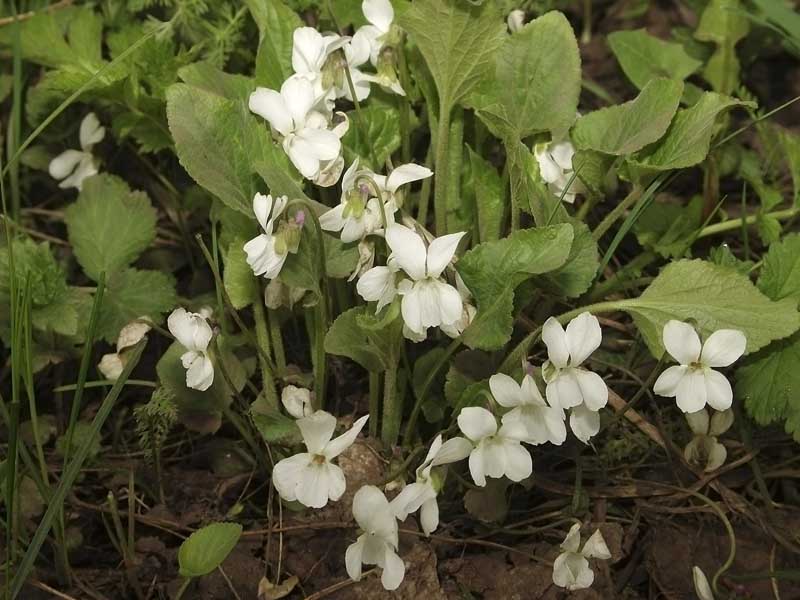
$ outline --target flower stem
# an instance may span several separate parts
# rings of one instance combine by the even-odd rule
[[[378,414],[380,406],[380,373],[371,371],[369,373],[369,413],[372,417],[369,421],[369,429],[370,437],[375,438],[378,434]]]
[[[771,217],[780,220],[785,220],[797,216],[800,212],[800,207],[792,207],[792,208],[771,212],[764,215],[755,214],[740,218],[732,219],[704,227],[697,236],[698,239],[734,230],[744,226],[748,226],[756,223],[760,217]]]
[[[643,188],[639,185],[635,185],[630,192],[598,225],[593,232],[593,239],[598,240],[610,229],[613,224],[625,214],[625,212],[639,200],[643,192]]]
[[[267,310],[267,319],[270,337],[277,370],[277,375],[280,376],[286,372],[287,365],[280,323],[278,321],[277,314]]]
[[[407,448],[411,446],[416,424],[423,401],[427,394],[429,389],[439,372],[461,345],[461,338],[456,338],[448,346],[443,354],[429,372],[420,390],[419,395],[415,398],[415,402],[404,432],[403,441]]]
[[[434,202],[436,236],[441,236],[447,234],[447,198],[449,143],[451,107],[444,97],[439,101],[441,105],[437,130],[435,158],[435,179]]]
[[[397,392],[397,365],[393,364],[390,368],[385,371],[384,386],[383,411],[381,429],[381,437],[384,444],[388,447],[393,447],[396,443],[399,436],[402,413],[402,397],[398,397]]]
[[[262,298],[260,292],[253,302],[253,308],[255,324],[255,330],[257,343],[263,354],[259,353],[259,359],[262,376],[263,393],[268,404],[271,408],[279,409],[279,401],[271,367],[267,362],[264,357],[269,355],[270,351],[270,341],[268,333],[266,316]]]
[[[182,597],[192,580],[192,577],[187,577],[177,592],[174,600],[181,600]]]

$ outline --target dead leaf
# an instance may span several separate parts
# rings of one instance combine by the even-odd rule
[[[285,597],[292,592],[299,581],[298,577],[293,575],[278,585],[272,584],[266,577],[262,577],[258,587],[258,600],[278,600]]]

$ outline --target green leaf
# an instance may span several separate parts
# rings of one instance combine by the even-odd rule
[[[633,165],[661,171],[690,167],[702,162],[708,154],[712,136],[718,115],[724,111],[736,106],[755,106],[750,102],[744,102],[712,92],[706,92],[694,106],[686,109],[679,110],[665,136],[656,143],[634,155],[631,161]]]
[[[695,38],[701,41],[716,43],[717,47],[703,71],[703,75],[715,91],[725,94],[731,94],[739,85],[740,64],[735,49],[736,44],[746,36],[750,29],[749,19],[742,13],[743,8],[739,0],[710,0],[700,19],[698,26],[695,32]]]
[[[138,318],[147,317],[156,322],[160,322],[163,314],[174,308],[177,301],[174,278],[167,273],[129,268],[110,276],[107,281],[107,288],[104,295],[97,327],[97,335],[104,338],[111,343],[115,342],[120,331],[125,325]]]
[[[29,281],[32,304],[36,307],[46,306],[59,301],[64,298],[67,292],[66,276],[63,269],[56,261],[51,252],[49,243],[45,242],[39,244],[28,238],[14,240],[13,247],[16,282],[17,289],[24,289],[27,280]],[[4,312],[10,305],[10,273],[9,252],[7,247],[1,247],[0,252],[0,306],[4,306]]]
[[[545,274],[542,278],[546,283],[543,287],[550,293],[557,294],[570,298],[575,298],[586,292],[594,280],[599,266],[599,256],[597,244],[592,235],[587,225],[577,220],[571,220],[574,238],[566,262],[556,270]]]
[[[463,203],[474,202],[478,218],[478,242],[492,241],[498,239],[501,233],[505,208],[503,187],[501,179],[495,167],[467,146],[467,160],[463,171],[462,194]]]
[[[796,301],[789,298],[775,303],[758,290],[748,278],[724,267],[700,260],[681,260],[667,265],[639,298],[625,300],[615,304],[632,315],[637,327],[654,356],[661,357],[664,351],[662,340],[663,327],[668,320],[693,321],[703,339],[718,329],[728,328],[741,330],[747,338],[747,353],[754,352],[775,340],[787,337],[800,328],[800,317],[796,309]]]
[[[521,209],[530,212],[538,226],[542,226],[552,223],[561,223],[568,220],[568,215],[561,202],[547,187],[539,175],[538,163],[526,145],[520,140],[511,141],[507,139],[506,144],[507,159],[509,163],[509,179],[512,198]]]
[[[328,234],[323,234],[323,238],[325,247],[326,271],[326,276],[330,278],[339,279],[348,278],[352,273],[358,261],[359,255],[357,244],[345,244],[338,238]]]
[[[484,2],[479,5],[455,0],[417,0],[400,16],[399,23],[410,35],[419,48],[434,78],[442,110],[448,111],[473,89],[490,68],[495,53],[505,38],[506,27],[493,2]]]
[[[794,199],[793,203],[796,205],[800,204],[800,136],[788,129],[778,129],[778,140],[783,151],[784,157],[793,183]],[[800,43],[800,38],[797,39]]]
[[[695,238],[698,230],[702,225],[702,206],[703,202],[701,197],[694,197],[687,207],[676,203],[652,202],[640,215],[632,227],[640,244],[646,248],[651,249],[666,258],[681,258],[685,255]]]
[[[167,90],[167,115],[179,160],[192,178],[216,196],[227,205],[248,215],[252,215],[252,198],[261,188],[253,174],[254,166],[259,163],[266,163],[278,169],[289,170],[288,160],[281,148],[275,147],[271,140],[268,127],[256,119],[250,112],[244,100],[229,100],[208,91],[184,84],[175,84]]]
[[[794,233],[788,235],[782,240],[770,245],[769,250],[763,258],[763,264],[757,284],[759,289],[770,298],[777,301],[786,298],[792,298],[796,303],[800,303],[800,234]]]
[[[360,165],[369,167],[380,172],[388,157],[398,149],[401,143],[399,113],[396,109],[379,105],[370,105],[362,108],[360,117],[354,110],[349,113],[350,125],[348,132],[342,139],[344,157],[347,164],[351,164],[356,158],[360,159]],[[373,152],[378,165],[370,164]],[[366,127],[366,139],[362,134],[362,127]],[[359,118],[365,125],[359,124]]]
[[[402,322],[399,318],[399,304],[395,303],[384,309],[382,315],[374,316],[372,308],[363,306],[349,309],[338,316],[326,333],[324,345],[326,353],[349,357],[369,371],[380,373],[396,363],[396,339]]]
[[[253,80],[242,75],[226,73],[209,62],[198,62],[182,67],[178,72],[180,79],[185,83],[193,87],[230,100],[239,100],[247,102],[254,89]]]
[[[250,305],[254,300],[260,298],[258,282],[246,260],[246,254],[243,249],[245,241],[237,237],[229,246],[224,258],[225,269],[223,274],[224,286],[234,308],[240,310]]]
[[[800,442],[800,334],[796,334],[787,339],[779,341],[751,357],[736,373],[736,395],[743,398],[747,411],[759,425],[766,425],[784,420],[786,432],[793,435],[795,441]]]
[[[162,356],[156,366],[159,381],[174,397],[174,401],[181,414],[181,418],[191,430],[191,422],[186,419],[197,416],[219,418],[223,409],[231,403],[232,392],[225,382],[223,377],[216,365],[213,383],[207,390],[203,391],[188,388],[186,384],[186,371],[181,362],[181,356],[187,351],[180,343],[174,342]]]
[[[607,38],[610,47],[626,76],[637,88],[642,89],[652,79],[662,77],[683,80],[690,76],[702,65],[702,61],[688,54],[684,46],[678,43],[668,42],[651,35],[644,28],[639,30],[617,31],[610,33]]]
[[[589,149],[613,155],[628,155],[660,139],[666,132],[678,107],[683,90],[683,83],[669,79],[653,79],[645,85],[640,94],[634,100],[618,105],[600,109],[579,118],[572,131],[572,141],[578,148]]]
[[[559,139],[575,120],[581,86],[580,59],[577,41],[571,26],[562,12],[552,11],[527,24],[521,31],[506,37],[502,46],[495,54],[495,77],[487,77],[469,101],[483,117],[487,117],[505,131],[503,137],[524,138],[536,132],[551,131]]]
[[[242,533],[242,525],[228,522],[221,522],[208,525],[196,531],[181,544],[178,554],[179,572],[184,577],[199,577],[207,575],[221,565],[236,545]]]
[[[457,270],[477,302],[477,316],[463,334],[464,343],[470,347],[491,350],[502,347],[510,338],[512,332],[514,291],[517,286],[530,277],[552,271],[563,265],[568,258],[573,239],[573,231],[571,225],[560,225],[516,231],[505,239],[482,243],[466,253],[457,263]]]
[[[276,444],[286,446],[292,446],[298,444],[303,440],[295,421],[275,409],[269,409],[267,410],[251,410],[251,416],[253,423],[267,444]]]
[[[294,29],[304,25],[298,15],[280,0],[245,0],[259,28],[260,38],[255,64],[255,77],[257,85],[278,90],[284,81],[294,72],[291,61]]]
[[[69,239],[77,259],[88,276],[96,281],[104,270],[109,278],[135,261],[155,238],[157,214],[145,193],[131,190],[123,180],[113,175],[101,174],[85,180],[77,201],[66,209],[65,216]]]

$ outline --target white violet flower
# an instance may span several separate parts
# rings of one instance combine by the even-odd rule
[[[481,407],[468,407],[461,410],[457,419],[459,429],[476,445],[469,457],[469,469],[475,484],[481,487],[486,486],[486,477],[499,478],[505,476],[512,481],[518,482],[530,476],[532,472],[532,460],[530,454],[520,443],[524,433],[517,423],[503,423],[498,431],[496,418],[490,411]]]
[[[441,433],[433,441],[425,459],[416,471],[416,481],[404,487],[398,495],[391,501],[391,505],[397,517],[401,521],[405,520],[409,514],[420,510],[420,521],[423,530],[427,536],[438,527],[439,519],[439,510],[436,497],[441,488],[441,482],[431,470],[435,467],[460,461],[467,457],[473,449],[472,444],[464,438],[456,437],[450,439],[443,443]]]
[[[327,128],[327,117],[312,109],[319,100],[311,81],[301,76],[292,76],[282,84],[280,92],[259,86],[249,97],[249,109],[268,121],[273,131],[281,136],[284,150],[300,173],[307,179],[317,180],[327,164],[337,160],[341,153],[341,141],[337,133]]]
[[[574,171],[572,164],[575,149],[569,141],[560,141],[538,144],[534,147],[534,155],[538,163],[541,176],[552,193],[559,198],[563,196],[564,202],[573,203],[577,194],[585,192],[585,188],[576,175],[573,180]],[[569,181],[573,179],[571,186]]]
[[[699,600],[715,600],[713,592],[706,576],[700,567],[695,565],[692,569],[693,581],[695,591]]]
[[[312,415],[314,412],[311,401],[311,391],[305,388],[299,388],[293,385],[288,385],[281,391],[281,401],[288,414],[297,419]]]
[[[489,385],[493,397],[501,406],[512,409],[503,415],[502,419],[503,423],[519,424],[524,432],[523,442],[536,445],[548,442],[558,445],[562,444],[566,438],[565,413],[560,407],[553,407],[548,405],[543,398],[532,376],[527,373],[524,377],[521,385],[508,375],[500,373],[492,376],[489,380]]]
[[[401,584],[405,574],[405,564],[397,553],[398,545],[398,527],[396,519],[385,496],[377,487],[369,485],[360,488],[354,496],[352,509],[354,517],[359,527],[364,532],[346,549],[345,560],[347,573],[355,582],[361,578],[362,564],[376,565],[382,569],[381,583],[386,590],[395,590]]]
[[[596,530],[580,549],[580,524],[575,523],[571,528],[561,545],[562,553],[554,560],[553,573],[553,580],[554,584],[572,591],[590,587],[594,580],[594,574],[589,565],[588,558],[594,558],[606,560],[612,557],[600,530]]]
[[[201,314],[189,312],[182,308],[177,308],[169,315],[167,323],[169,331],[187,351],[180,357],[183,367],[187,369],[186,378],[187,387],[201,391],[205,391],[213,384],[214,376],[214,368],[208,352],[208,347],[212,338],[213,332],[205,317]]]
[[[402,225],[395,224],[388,228],[385,235],[387,243],[392,251],[391,257],[408,278],[403,278],[396,286],[396,293],[402,295],[401,312],[405,326],[416,336],[424,338],[427,328],[454,324],[462,318],[462,300],[457,289],[443,279],[441,275],[454,256],[458,244],[465,232],[450,234],[434,239],[427,248],[421,236],[412,230]],[[374,268],[364,274],[356,288],[365,300],[378,296],[390,302],[393,297],[392,290],[394,274],[391,267],[373,274]]]
[[[693,439],[688,443],[684,450],[684,458],[691,464],[702,467],[706,472],[714,471],[723,465],[727,457],[727,449],[718,441],[718,437],[727,431],[734,422],[733,410],[717,411],[710,417],[707,410],[703,409],[697,412],[685,414],[687,421],[694,435]]]
[[[244,244],[243,249],[246,254],[246,260],[256,276],[263,276],[268,279],[272,279],[278,276],[289,253],[299,242],[299,231],[291,227],[285,227],[278,234],[274,233],[276,220],[281,216],[288,203],[288,196],[283,196],[275,199],[270,195],[256,193],[253,199],[253,210],[262,229],[263,233]]]
[[[55,179],[60,180],[59,187],[64,189],[74,187],[80,191],[84,180],[98,173],[98,164],[92,153],[93,146],[103,140],[105,133],[105,128],[101,126],[96,114],[90,111],[82,120],[79,130],[79,137],[81,150],[70,149],[63,152],[51,160],[49,164],[49,174]]]
[[[602,334],[598,319],[586,311],[570,321],[565,330],[555,318],[551,317],[543,324],[542,338],[548,350],[548,359],[541,368],[546,385],[546,397],[550,406],[565,409],[572,409],[570,416],[570,426],[576,437],[585,443],[598,432],[600,427],[599,410],[608,403],[608,387],[599,375],[580,366],[600,346]]]
[[[358,32],[365,36],[370,45],[370,59],[373,65],[377,65],[379,55],[390,35],[394,18],[394,11],[390,0],[363,0],[362,5],[362,11],[369,25],[363,25]]]
[[[454,339],[461,335],[466,328],[471,324],[477,313],[477,309],[472,302],[472,295],[460,275],[456,272],[455,278],[456,282],[456,288],[462,300],[462,311],[461,318],[453,324],[443,324],[439,327],[445,334]]]
[[[282,498],[287,501],[297,501],[306,506],[314,508],[323,508],[329,500],[336,501],[342,496],[346,488],[346,482],[342,469],[331,461],[352,445],[368,418],[368,414],[359,418],[348,431],[332,440],[337,421],[333,415],[321,410],[296,421],[302,435],[307,451],[282,460],[275,465],[273,472],[273,481],[277,490]]]
[[[731,386],[727,378],[715,369],[729,366],[744,354],[746,347],[746,337],[741,331],[729,329],[718,330],[711,334],[703,344],[694,328],[690,324],[675,320],[670,320],[665,325],[663,331],[663,341],[666,351],[680,364],[667,368],[654,383],[654,392],[659,395],[676,398],[678,407],[685,413],[692,413],[703,409],[707,404],[719,411],[723,411],[731,407],[733,395]]]

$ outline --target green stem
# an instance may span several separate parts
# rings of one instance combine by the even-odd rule
[[[440,371],[462,344],[460,338],[455,338],[448,346],[443,354],[429,372],[420,389],[420,393],[416,396],[415,401],[404,432],[403,441],[406,446],[410,447],[412,443],[417,419],[418,419],[422,404],[427,395],[431,385]]]
[[[381,168],[377,161],[375,153],[374,144],[370,143],[366,121],[362,113],[360,103],[357,98],[355,89],[349,67],[345,66],[344,69],[349,89],[355,107],[357,122],[357,126],[364,142],[368,145],[374,170],[380,170]]]
[[[635,204],[640,198],[643,192],[643,188],[637,184],[632,189],[629,193],[598,225],[593,232],[593,238],[598,241],[617,220],[621,218],[629,208]]]
[[[407,94],[401,98],[400,107],[401,150],[402,163],[408,163],[411,159],[411,135],[410,126],[411,104],[408,96],[410,87],[410,80],[405,52],[405,45],[402,41],[398,46],[397,51],[400,81],[401,85]]]
[[[437,130],[435,158],[435,185],[434,196],[435,230],[437,237],[447,234],[447,187],[449,175],[448,173],[449,143],[451,107],[446,98],[442,98],[439,103],[441,105]]]
[[[193,578],[191,577],[187,577],[181,586],[178,590],[174,599],[175,600],[180,600],[191,582]]]
[[[393,447],[396,443],[399,436],[402,413],[402,397],[398,397],[397,390],[397,364],[394,364],[384,372],[384,386],[383,409],[381,428],[381,437],[383,442],[387,448]]]
[[[378,427],[379,421],[378,417],[380,406],[380,373],[371,371],[369,373],[369,413],[371,417],[369,421],[369,427],[370,437],[376,438],[378,434]]]
[[[429,207],[431,192],[431,179],[430,177],[423,180],[419,198],[416,220],[424,226],[427,226],[427,215]],[[431,158],[432,150],[429,146],[425,160],[425,165],[430,165],[432,157]]]
[[[279,409],[279,400],[271,367],[263,357],[269,355],[270,351],[270,341],[268,333],[266,314],[262,299],[260,293],[258,298],[254,299],[253,306],[255,324],[256,340],[263,354],[259,354],[260,365],[262,376],[262,384],[266,401],[271,408]]]
[[[326,393],[326,355],[324,346],[324,342],[327,329],[327,301],[324,294],[319,300],[319,302],[314,313],[314,358],[313,362],[314,370],[314,389],[315,393],[314,406],[315,409],[321,409],[325,407]]]
[[[267,319],[270,337],[277,370],[277,375],[280,376],[286,372],[287,365],[284,346],[281,329],[277,313],[267,311]]]
[[[745,226],[749,226],[755,224],[761,215],[756,214],[740,218],[732,219],[704,227],[696,238],[698,239],[734,230]],[[783,220],[789,219],[800,214],[800,206],[772,212],[762,216]]]

